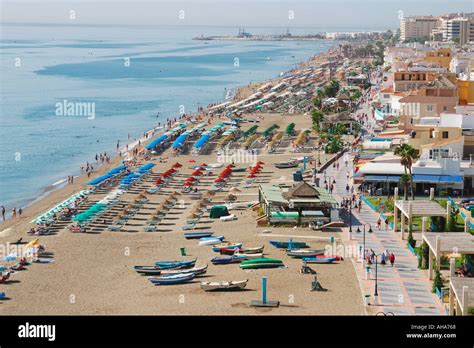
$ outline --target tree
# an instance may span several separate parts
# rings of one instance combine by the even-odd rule
[[[313,129],[319,132],[321,128],[321,123],[324,119],[324,113],[319,110],[315,109],[311,111],[312,121],[313,125]]]
[[[345,124],[339,123],[335,123],[332,128],[333,132],[334,135],[338,135],[339,136],[345,133],[346,132],[346,128]]]
[[[412,167],[413,163],[418,157],[417,151],[409,144],[404,143],[400,145],[395,149],[394,154],[400,156],[400,162],[404,167],[404,171],[406,175],[408,174],[410,178],[409,184],[410,188],[411,195],[412,201],[414,198],[414,194],[412,182]],[[405,200],[407,199],[407,195],[405,191]]]
[[[443,281],[441,275],[441,273],[436,265],[435,266],[435,276],[433,280],[432,291],[432,292],[436,292],[436,289],[440,290],[443,286]]]
[[[325,148],[325,152],[328,153],[333,154],[338,152],[342,150],[343,148],[343,144],[342,140],[339,137],[333,136],[332,135],[328,137],[329,141]]]
[[[408,198],[408,186],[411,180],[409,174],[402,174],[400,178],[400,182],[402,183],[404,192],[404,200],[407,200]]]
[[[337,96],[340,86],[339,82],[335,80],[332,80],[329,84],[325,86],[324,91],[324,95],[329,98],[333,98]]]

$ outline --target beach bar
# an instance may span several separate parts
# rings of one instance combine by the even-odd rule
[[[259,203],[264,212],[264,215],[269,223],[283,223],[298,224],[319,221],[326,223],[331,221],[331,211],[337,211],[338,204],[332,195],[322,188],[314,187],[303,181],[302,181],[290,188],[286,188],[275,185],[265,184],[259,185]]]

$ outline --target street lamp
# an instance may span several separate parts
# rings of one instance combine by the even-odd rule
[[[374,300],[375,304],[378,304],[378,268],[377,269],[378,261],[378,256],[381,256],[382,254],[379,255],[375,254],[375,283],[374,296]]]
[[[368,233],[373,233],[373,231],[370,223],[366,223],[362,225],[363,227],[363,255],[362,262],[363,270],[365,267],[365,257],[366,247],[365,249],[366,241],[366,236],[365,238],[366,231],[366,227],[368,224],[369,228]],[[361,233],[361,230],[359,225],[356,231],[357,233]]]

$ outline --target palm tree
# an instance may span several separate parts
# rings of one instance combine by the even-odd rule
[[[412,178],[412,167],[413,163],[418,157],[417,151],[409,144],[404,143],[400,145],[395,149],[394,154],[400,156],[400,163],[404,166],[404,170],[405,174],[409,176],[409,181],[407,184],[411,185],[410,186],[411,198],[414,199],[413,185]],[[407,192],[405,186],[405,191],[404,195],[406,201],[407,198]]]
[[[320,124],[324,119],[324,113],[319,110],[315,109],[311,111],[313,127],[314,130],[319,132],[321,128],[320,129]]]

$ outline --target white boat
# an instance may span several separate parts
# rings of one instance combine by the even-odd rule
[[[248,278],[247,280],[236,281],[232,281],[228,282],[229,281],[211,282],[201,282],[201,288],[205,291],[226,291],[239,290],[245,288],[248,282]]]
[[[173,275],[182,274],[193,273],[196,275],[194,276],[205,274],[207,271],[208,265],[206,264],[205,266],[189,268],[187,269],[175,269],[163,270],[161,271],[161,275]]]
[[[222,242],[222,240],[217,238],[213,238],[209,239],[201,240],[199,243],[200,246],[207,245],[212,245],[221,244]]]
[[[243,253],[235,253],[237,254],[233,254],[233,256],[244,258],[246,259],[261,258],[263,257],[263,253],[255,253],[251,254]]]
[[[288,161],[283,161],[275,164],[275,167],[281,169],[289,168],[293,168],[298,167],[298,161],[296,160],[286,160]]]

